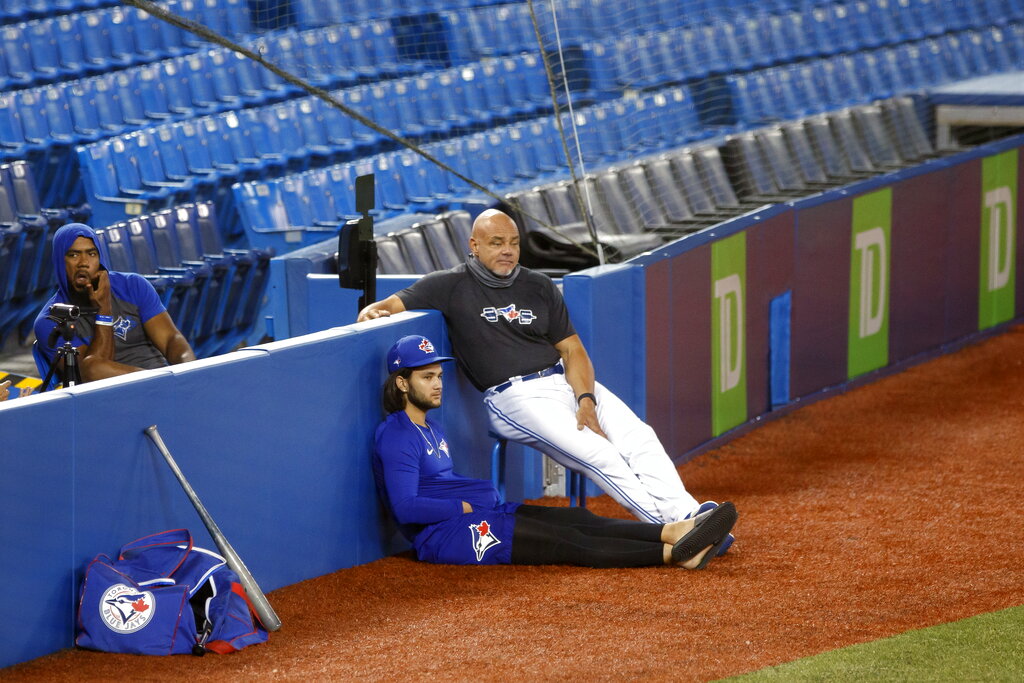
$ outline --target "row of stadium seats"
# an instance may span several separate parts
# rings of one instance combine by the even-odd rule
[[[24,157],[33,144],[68,144],[95,140],[164,121],[188,119],[282,98],[299,90],[241,54],[220,47],[167,59],[148,65],[70,82],[17,91],[0,96],[0,153],[8,157]],[[315,74],[305,73],[318,85],[330,87],[354,83],[362,78],[375,80],[384,76],[376,65],[394,60],[393,37],[379,31],[380,23],[347,27],[350,33],[375,37],[368,41],[374,50],[351,48],[359,42],[335,38],[336,52],[351,57],[344,62],[318,62]],[[324,36],[287,34],[262,44],[270,55],[295,53],[295,42],[320,41]],[[359,76],[346,77],[346,69],[357,71]]]
[[[0,4],[0,23],[4,23],[63,14],[97,8],[115,4],[114,0],[3,0]]]
[[[3,26],[0,31],[0,90],[80,77],[192,52],[203,43],[197,36],[131,7],[116,6]],[[161,4],[171,12],[206,25],[231,39],[251,33],[246,0],[170,0]]]
[[[399,150],[278,179],[241,183],[233,188],[242,223],[251,244],[278,244],[284,234],[310,229],[300,242],[307,245],[323,237],[315,226],[336,226],[340,216],[351,215],[355,176],[376,173],[377,216],[383,218],[410,211],[434,211],[468,202],[483,202],[477,188],[409,150]],[[564,129],[576,128],[580,134],[580,149],[587,163],[609,163],[641,153],[672,148],[709,134],[709,130],[700,128],[687,89],[680,87],[646,94],[642,97],[606,102],[561,115]],[[566,159],[554,118],[549,116],[425,145],[423,150],[478,184],[501,191],[567,174]]]
[[[1024,0],[858,0],[805,5],[801,9],[772,14],[760,11],[730,16],[717,12],[705,14],[681,10],[677,2],[652,3],[632,11],[608,0],[568,0],[555,5],[559,36],[563,45],[577,45],[597,41],[609,46],[615,41],[636,42],[636,52],[654,49],[660,33],[669,48],[709,63],[711,72],[737,71],[813,56],[824,56],[941,35],[946,32],[978,28],[1024,19]],[[453,61],[473,61],[483,57],[537,50],[537,38],[528,4],[520,3],[441,13],[446,48]],[[537,3],[534,8],[546,47],[554,49],[554,21],[549,3]],[[500,34],[495,35],[495,26],[501,26]]]
[[[277,175],[347,158],[376,149],[386,138],[316,98],[309,97],[262,107],[233,111],[144,129],[79,147],[79,161],[87,198],[99,220],[108,223],[123,219],[127,205],[182,201],[211,195],[206,192],[222,182]],[[474,65],[337,91],[333,94],[343,103],[398,134],[413,137],[451,133],[538,111],[545,96],[546,82],[531,55],[485,65]],[[233,234],[230,219],[225,217],[227,236]]]
[[[780,201],[787,197],[802,196],[819,189],[917,164],[935,155],[935,151],[918,118],[913,101],[908,98],[894,98],[867,105],[862,105],[769,128],[737,134],[728,138],[723,149],[741,198],[754,202]]]
[[[764,122],[789,119],[913,91],[961,79],[1024,68],[1024,23],[1018,23],[1002,28],[995,27],[984,31],[969,31],[883,49],[810,61],[727,77],[735,119],[740,125],[756,125]]]
[[[41,207],[31,166],[22,160],[0,165],[0,343],[13,331],[20,328],[23,336],[44,301],[55,288],[50,257],[50,245],[53,231],[70,220],[86,220],[87,214]]]
[[[248,249],[223,249],[212,205],[207,203],[181,205],[152,214],[144,215],[97,230],[101,248],[106,249],[111,269],[141,273],[154,285],[173,320],[200,357],[226,352],[245,339],[252,329],[265,292],[272,250]]]
[[[506,0],[289,0],[288,20],[298,27],[306,28],[340,24],[355,20],[390,19],[423,15],[449,10],[463,10],[478,6],[502,3]]]
[[[936,155],[910,98],[896,98],[729,136],[721,144],[681,149],[608,168],[584,178],[592,219],[602,246],[615,258],[627,258],[650,248],[652,238],[672,239],[768,203],[786,201],[919,162]],[[523,232],[524,260],[536,266],[581,268],[596,264],[593,255],[582,251],[577,244],[591,241],[569,183],[559,182],[509,194],[506,199]]]
[[[453,267],[464,261],[471,230],[471,218],[469,212],[458,210],[440,214],[404,229],[375,237],[378,260],[377,272],[382,275],[393,274],[426,273]]]

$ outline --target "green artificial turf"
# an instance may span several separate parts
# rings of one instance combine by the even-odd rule
[[[1024,607],[1017,607],[946,624],[908,632],[888,639],[858,645],[771,667],[728,679],[745,683],[764,680],[801,681],[1024,681]]]

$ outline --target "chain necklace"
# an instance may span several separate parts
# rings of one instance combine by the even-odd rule
[[[421,426],[413,422],[421,436],[424,440],[427,446],[428,455],[434,454],[439,460],[441,457],[441,447],[429,424],[427,426],[427,432],[425,432]],[[429,440],[427,434],[429,433],[430,437]]]

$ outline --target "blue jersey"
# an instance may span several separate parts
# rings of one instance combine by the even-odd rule
[[[428,418],[426,428],[414,424],[403,410],[388,416],[376,430],[373,469],[378,491],[398,523],[402,532],[413,544],[420,560],[454,564],[504,564],[510,561],[516,503],[503,504],[491,482],[460,476],[453,471],[450,449],[439,424]],[[473,512],[463,514],[462,501],[471,504]]]

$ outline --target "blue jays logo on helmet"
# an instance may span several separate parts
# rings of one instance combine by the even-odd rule
[[[484,519],[478,524],[470,524],[469,527],[473,536],[473,545],[476,556],[478,562],[482,561],[483,557],[487,550],[501,543],[501,541],[491,532],[489,523]]]
[[[517,310],[515,302],[506,306],[500,308],[490,307],[486,307],[482,310],[481,317],[490,322],[497,322],[499,318],[503,318],[509,322],[513,322],[517,321],[523,325],[529,325],[537,318],[530,309]]]
[[[453,359],[449,357],[438,355],[435,347],[431,341],[422,335],[409,335],[398,340],[390,349],[387,356],[387,365],[390,372],[404,368],[413,368]]]

